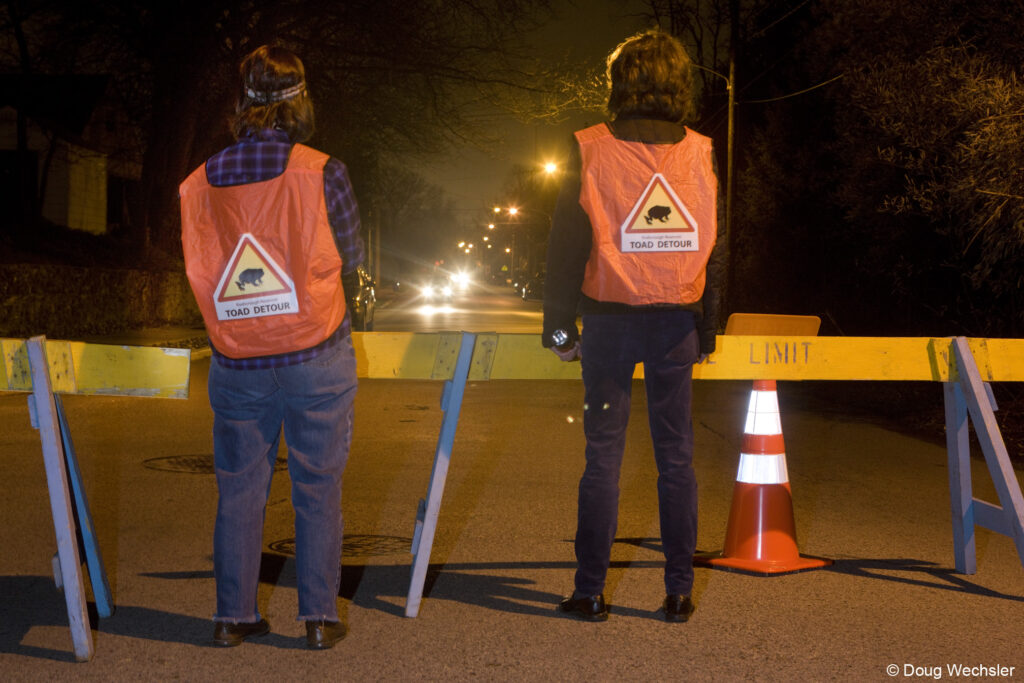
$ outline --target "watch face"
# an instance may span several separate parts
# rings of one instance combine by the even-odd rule
[[[552,333],[552,340],[556,346],[561,346],[567,343],[569,338],[568,334],[565,330],[559,329]]]

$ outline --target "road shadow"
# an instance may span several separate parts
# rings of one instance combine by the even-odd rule
[[[538,589],[534,580],[518,575],[523,572],[568,571],[575,569],[574,561],[521,561],[503,562],[470,562],[436,563],[428,566],[423,598],[451,601],[503,613],[562,619],[571,619],[556,608],[563,595]],[[49,576],[0,576],[0,595],[5,596],[4,617],[0,622],[0,652],[63,662],[75,662],[71,637],[68,629],[66,650],[25,643],[30,630],[37,627],[69,627],[64,599]],[[1007,594],[978,585],[956,571],[930,562],[909,558],[841,558],[821,571],[1024,603],[1024,596]],[[117,605],[113,616],[98,620],[94,603],[88,605],[93,631],[125,637],[211,648],[212,619],[134,605]],[[339,596],[360,607],[403,618],[411,571],[410,565],[343,563]],[[295,588],[294,561],[287,555],[263,553],[260,581],[281,588]],[[182,590],[188,590],[189,582],[212,579],[212,570],[144,573],[146,577],[182,582]],[[255,645],[285,649],[304,649],[304,639],[273,633],[251,641]],[[660,620],[660,611],[611,606],[612,615]],[[664,563],[657,560],[612,561],[612,568],[660,569]],[[661,548],[657,538],[622,538],[615,541],[655,550]]]
[[[984,597],[1020,602],[1024,602],[1024,596],[1008,594],[993,590],[969,581],[966,575],[958,573],[955,569],[940,566],[935,563],[907,558],[883,558],[877,559],[861,558],[835,559],[834,564],[821,570],[853,576],[893,582],[916,586],[964,593]]]
[[[508,614],[520,614],[544,617],[570,618],[556,610],[564,595],[536,589],[534,580],[520,576],[521,572],[570,571],[575,569],[575,562],[535,561],[525,560],[510,562],[433,563],[428,565],[423,587],[423,599],[454,601]],[[343,558],[339,596],[362,608],[379,611],[396,616],[404,616],[411,577],[412,556],[404,564],[365,564],[362,560],[370,554],[350,557],[346,554]],[[285,552],[264,552],[261,559],[260,582],[284,589],[296,589],[294,559],[290,553],[291,545],[286,540],[273,545]],[[211,570],[187,571],[144,573],[146,577],[179,581],[213,578]],[[610,563],[610,569],[642,568],[659,569],[664,566],[661,560],[615,560]],[[661,551],[660,538],[618,538],[615,542]],[[654,612],[611,605],[612,612],[619,615],[649,618]]]
[[[0,621],[0,653],[18,654],[41,659],[49,659],[62,662],[76,662],[73,646],[69,627],[67,634],[66,649],[53,649],[21,643],[31,628],[39,626],[68,626],[68,616],[63,595],[56,588],[52,576],[0,576],[0,591],[4,604],[3,617]],[[95,620],[95,611],[91,603],[89,609],[91,622]]]
[[[64,598],[49,576],[0,576],[0,595],[4,596],[4,617],[0,622],[0,652],[62,662],[75,662],[74,649]],[[213,625],[211,619],[131,605],[117,605],[112,616],[99,620],[94,602],[87,603],[91,629],[95,632],[162,642],[191,644],[202,647],[214,647],[211,642]],[[66,648],[52,648],[25,643],[30,630],[40,627],[60,627],[66,630]],[[279,637],[280,641],[290,641],[295,639]],[[280,642],[278,646],[287,646],[291,643]]]

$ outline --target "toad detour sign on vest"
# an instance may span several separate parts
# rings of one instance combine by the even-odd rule
[[[717,180],[713,171],[711,139],[687,129],[684,139],[675,144],[650,144],[616,139],[604,123],[576,132],[582,158],[580,202],[593,226],[593,245],[584,276],[583,292],[594,300],[638,305],[694,303],[702,297],[705,281],[705,268],[717,235]]]
[[[340,277],[342,262],[329,224],[323,192],[323,167],[329,156],[300,144],[293,146],[286,171],[271,180],[236,186],[212,187],[206,179],[205,164],[194,171],[181,186],[182,238],[187,274],[214,347],[229,358],[245,358],[278,354],[309,348],[325,340],[341,324],[345,313],[345,301]]]

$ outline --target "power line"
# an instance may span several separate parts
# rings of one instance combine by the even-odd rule
[[[750,36],[751,39],[760,37],[766,33],[776,25],[780,23],[812,1],[813,0],[804,0],[804,1],[784,14],[780,17],[766,26],[757,31]]]
[[[845,76],[845,72],[836,76],[828,80],[805,89],[792,93],[772,98],[749,100],[745,100],[741,102],[742,104],[767,103],[782,100],[789,98],[798,96],[825,86]]]

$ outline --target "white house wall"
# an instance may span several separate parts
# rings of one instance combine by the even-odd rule
[[[80,148],[67,147],[69,173],[68,206],[66,226],[96,234],[104,234],[107,229],[107,156]]]

